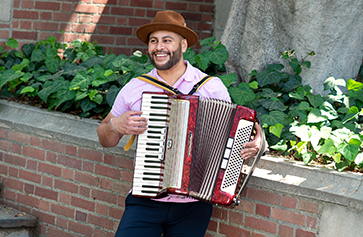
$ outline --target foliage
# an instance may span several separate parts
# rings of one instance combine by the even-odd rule
[[[284,67],[282,64],[273,64],[267,65],[267,69],[260,72],[254,71],[250,74],[251,78],[250,83],[236,83],[236,76],[229,75],[222,79],[227,87],[234,102],[255,109],[261,117],[270,147],[286,155],[292,155],[296,158],[303,160],[305,164],[309,164],[314,159],[324,163],[333,163],[335,168],[340,171],[347,169],[363,169],[363,135],[362,131],[363,121],[363,84],[351,79],[346,82],[342,79],[327,78],[324,84],[324,90],[329,93],[324,96],[314,94],[309,85],[303,86],[300,74],[304,68],[310,68],[310,61],[305,61],[306,57],[299,62],[293,50],[282,53],[282,58],[288,61],[294,73],[290,74],[283,71]],[[341,87],[346,87],[348,94],[343,94]],[[313,56],[315,52],[311,52],[308,56]]]
[[[214,36],[207,38],[200,41],[201,48],[199,53],[197,54],[191,49],[193,48],[188,48],[184,55],[184,59],[189,61],[190,64],[198,68],[202,71],[210,75],[214,75],[217,73],[226,71],[224,64],[228,58],[228,52],[225,46],[219,41],[215,41],[217,37]]]
[[[293,73],[287,73],[282,64],[269,64],[265,71],[258,72],[254,70],[249,74],[250,79],[249,83],[244,82],[238,83],[236,74],[218,75],[229,90],[233,102],[255,109],[261,118],[270,147],[284,155],[290,155],[308,164],[314,160],[328,164],[332,163],[337,170],[354,169],[363,170],[363,135],[362,131],[363,115],[363,84],[358,81],[329,78],[324,82],[324,88],[328,94],[323,96],[314,93],[308,85],[303,85],[300,74],[304,68],[310,68],[311,64],[306,58],[315,54],[312,52],[299,61],[292,49],[283,53],[282,57],[291,66]],[[15,50],[5,51],[4,47],[0,47],[0,91],[3,97],[20,96],[26,95],[32,97],[40,98],[49,109],[57,109],[64,111],[81,110],[80,116],[87,117],[97,114],[104,116],[108,113],[119,90],[132,78],[147,72],[153,68],[146,56],[137,51],[131,56],[113,54],[109,52],[104,55],[103,48],[94,43],[75,41],[69,46],[56,42],[54,36],[34,44],[24,44],[19,51]],[[226,71],[224,64],[229,57],[225,45],[211,37],[201,41],[201,48],[198,54],[190,48],[184,53],[184,58],[194,66],[211,75]],[[5,47],[18,48],[18,42],[14,39],[9,39]],[[341,88],[345,88],[348,93],[344,94]]]
[[[21,47],[21,51],[12,50],[3,52],[5,47],[0,48],[1,57],[0,62],[0,90],[3,96],[15,96],[26,95],[32,97],[39,97],[43,102],[47,104],[48,109],[73,110],[81,110],[80,117],[88,117],[95,114],[100,114],[104,115],[108,113],[118,92],[122,86],[135,76],[148,72],[154,67],[150,64],[146,55],[136,52],[129,57],[124,55],[106,54],[103,53],[103,48],[94,43],[83,42],[79,40],[75,40],[70,46],[56,42],[54,37],[50,37],[46,40],[34,44],[26,44]],[[12,48],[17,48],[19,43],[14,39],[9,39],[5,46]]]

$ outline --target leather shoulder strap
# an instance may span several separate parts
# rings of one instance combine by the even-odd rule
[[[197,92],[200,87],[202,86],[208,81],[214,77],[208,75],[204,77],[198,82],[198,83],[194,85],[192,89],[188,94],[188,95],[192,95],[196,92]]]
[[[161,81],[156,78],[146,74],[144,74],[136,78],[163,89],[166,91],[170,92],[174,94],[183,94],[176,88],[174,88],[167,84]]]

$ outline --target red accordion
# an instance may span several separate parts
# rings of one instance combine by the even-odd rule
[[[241,192],[252,172],[257,160],[250,158],[247,163],[241,156],[240,152],[243,148],[243,144],[250,140],[256,117],[256,111],[245,107],[216,99],[206,98],[193,95],[174,95],[167,93],[160,93],[144,92],[142,99],[142,116],[148,118],[148,128],[146,132],[138,136],[137,142],[132,195],[146,197],[152,197],[156,198],[167,193],[184,195],[204,201],[222,205],[229,205],[236,202],[236,195]]]

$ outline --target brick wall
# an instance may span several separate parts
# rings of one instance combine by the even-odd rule
[[[2,203],[8,205],[35,216],[39,218],[38,232],[39,236],[58,237],[69,236],[100,237],[113,236],[124,209],[124,200],[131,186],[133,163],[132,158],[118,156],[108,153],[109,149],[92,148],[75,145],[71,142],[61,142],[48,137],[15,131],[0,124],[0,173],[3,186],[0,197]],[[321,207],[321,203],[297,196],[293,196],[249,186],[243,194],[241,205],[234,209],[215,207],[207,232],[206,236],[255,236],[312,237],[317,235],[317,229]]]
[[[183,1],[165,0],[55,0],[13,0],[12,15],[12,19],[10,23],[5,23],[1,24],[0,37],[1,46],[9,38],[15,38],[21,45],[25,43],[35,42],[46,39],[50,36],[56,37],[59,42],[70,42],[78,38],[87,41],[96,41],[107,51],[112,49],[115,54],[124,54],[129,55],[136,50],[142,50],[145,52],[146,46],[136,37],[135,32],[138,27],[146,23],[150,22],[158,10],[175,10],[182,14],[186,20],[188,27],[193,28],[202,40],[212,35],[212,26],[214,6],[214,0],[187,0]],[[59,32],[64,31],[64,34]]]

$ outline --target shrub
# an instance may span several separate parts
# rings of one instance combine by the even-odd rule
[[[314,51],[299,61],[293,50],[284,52],[281,57],[291,66],[293,73],[285,73],[283,64],[268,64],[266,70],[259,72],[251,71],[249,83],[238,82],[236,74],[218,75],[226,70],[224,64],[228,58],[228,53],[224,45],[213,37],[201,41],[201,49],[198,54],[190,48],[183,54],[186,60],[206,73],[219,76],[228,89],[233,102],[255,109],[261,118],[268,142],[273,150],[283,155],[303,160],[306,165],[314,160],[332,166],[339,171],[346,170],[363,170],[363,137],[362,130],[363,84],[358,81],[329,78],[324,82],[324,89],[329,93],[324,96],[314,94],[310,86],[302,84],[301,71],[311,66],[307,58],[314,55]],[[14,97],[25,96],[38,98],[50,109],[65,111],[79,110],[82,118],[101,114],[100,118],[104,117],[110,110],[117,93],[130,79],[150,71],[153,67],[146,56],[137,51],[131,56],[113,54],[109,52],[104,55],[103,48],[94,43],[75,41],[69,46],[56,42],[54,37],[50,37],[35,44],[24,44],[19,51],[14,50],[6,51],[0,47],[0,90],[3,97]],[[17,49],[18,43],[13,39],[9,39],[5,46]],[[347,95],[342,92],[342,87],[346,87]]]
[[[305,68],[310,68],[310,61],[305,61],[306,57],[299,61],[296,57],[293,50],[282,53],[282,58],[289,61],[294,73],[290,74],[283,72],[284,66],[280,64],[273,64],[267,65],[267,69],[260,72],[254,71],[250,74],[251,78],[250,83],[236,83],[236,77],[224,80],[234,102],[255,109],[261,117],[270,147],[284,155],[289,155],[302,160],[308,165],[314,159],[321,163],[333,165],[339,171],[346,169],[363,169],[363,156],[362,152],[363,144],[362,124],[363,106],[363,84],[351,79],[346,82],[342,79],[328,78],[324,83],[324,90],[330,92],[325,96],[314,94],[311,87],[302,85],[301,71]],[[344,94],[340,87],[346,87],[348,94]],[[308,56],[313,56],[315,52],[311,52]]]

